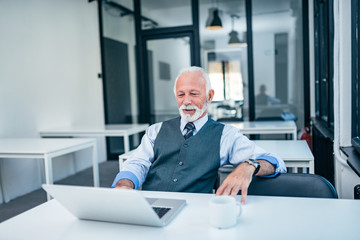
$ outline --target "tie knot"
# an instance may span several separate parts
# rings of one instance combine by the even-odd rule
[[[193,130],[195,129],[195,125],[191,122],[190,122],[186,124],[185,127],[185,128],[187,131],[184,136],[185,140],[191,137],[192,135],[193,137]]]
[[[185,126],[185,128],[189,131],[191,131],[195,129],[195,125],[191,122],[188,122]]]

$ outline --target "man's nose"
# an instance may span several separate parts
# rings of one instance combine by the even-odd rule
[[[187,105],[191,105],[191,100],[189,96],[185,96],[183,103],[183,104]]]

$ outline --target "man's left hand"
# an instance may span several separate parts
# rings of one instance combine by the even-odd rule
[[[255,167],[245,162],[235,168],[225,179],[221,185],[217,190],[216,195],[230,195],[235,197],[241,189],[241,204],[245,204],[245,202],[249,186],[252,180],[253,174],[255,171]],[[256,175],[262,176],[271,175],[275,173],[275,166],[265,160],[258,160],[261,166],[259,171]]]
[[[252,180],[253,174],[255,171],[255,167],[247,163],[242,163],[234,169],[226,178],[216,192],[216,195],[230,195],[234,197],[237,195],[240,190],[241,190],[241,204],[245,204],[247,193],[248,188]]]

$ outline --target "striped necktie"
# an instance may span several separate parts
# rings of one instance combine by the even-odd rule
[[[185,127],[185,128],[187,131],[184,136],[185,140],[186,140],[192,136],[193,136],[193,130],[195,129],[195,125],[191,122],[190,122],[186,124]]]

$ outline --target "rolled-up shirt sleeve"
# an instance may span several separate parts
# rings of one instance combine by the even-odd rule
[[[134,184],[136,189],[142,185],[145,180],[150,167],[154,159],[154,152],[153,148],[154,146],[154,142],[159,131],[161,127],[162,123],[156,123],[158,124],[151,125],[146,131],[141,141],[141,144],[136,148],[125,162],[117,175],[114,180],[112,187],[115,187],[117,182],[122,179],[127,179],[131,180]]]
[[[286,172],[286,167],[284,161],[280,157],[275,154],[267,152],[245,136],[241,133],[239,129],[229,125],[225,125],[224,127],[220,145],[220,164],[221,166],[229,164],[236,166],[250,158],[260,160],[265,160],[274,165],[276,169],[274,175],[268,175],[268,177],[276,176],[277,174]]]

